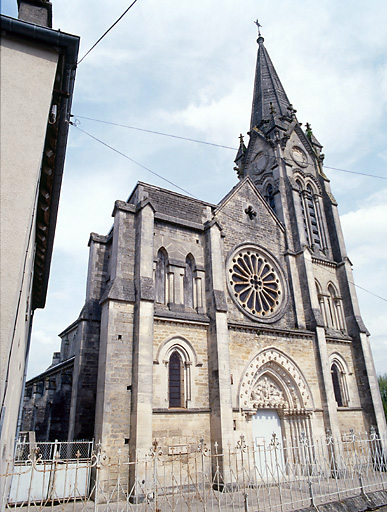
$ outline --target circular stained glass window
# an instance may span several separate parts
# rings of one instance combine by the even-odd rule
[[[250,316],[261,319],[276,317],[281,310],[284,303],[284,290],[282,274],[274,260],[257,248],[251,247],[246,247],[237,251],[229,261],[228,269],[229,281],[229,289],[236,304],[245,312]]]

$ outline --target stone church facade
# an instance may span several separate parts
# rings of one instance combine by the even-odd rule
[[[304,132],[288,99],[264,45],[264,39],[259,35],[255,83],[248,145],[242,141],[235,161],[239,182],[217,206],[140,182],[126,202],[116,201],[113,212],[114,226],[106,236],[91,233],[86,301],[79,318],[62,333],[61,351],[45,373],[28,382],[24,416],[24,430],[39,429],[41,438],[95,438],[113,455],[120,448],[132,457],[146,455],[156,438],[164,453],[188,450],[202,437],[207,444],[217,441],[220,451],[243,434],[248,442],[257,445],[269,442],[273,430],[283,443],[296,443],[303,431],[309,437],[324,436],[328,429],[338,438],[352,429],[363,433],[373,426],[381,433],[387,433],[367,331],[361,318],[335,200],[322,167],[322,148],[308,124]]]

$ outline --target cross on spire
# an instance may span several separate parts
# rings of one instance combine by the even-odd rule
[[[263,26],[259,23],[258,19],[253,22],[257,25],[258,31],[258,36],[260,37],[261,35],[260,28]]]

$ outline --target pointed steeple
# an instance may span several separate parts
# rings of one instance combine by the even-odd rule
[[[291,120],[295,111],[290,103],[267,51],[264,45],[264,39],[260,32],[260,26],[257,20],[256,23],[258,27],[258,37],[257,42],[259,46],[258,50],[255,79],[250,130],[257,126],[265,131],[265,126],[274,117],[279,120],[287,119]]]

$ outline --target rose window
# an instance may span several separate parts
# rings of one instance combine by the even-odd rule
[[[272,261],[259,250],[251,248],[238,251],[229,262],[229,287],[233,297],[236,302],[246,313],[255,317],[264,318],[275,315],[279,310],[283,302],[282,298],[283,292],[282,280],[280,272]]]

